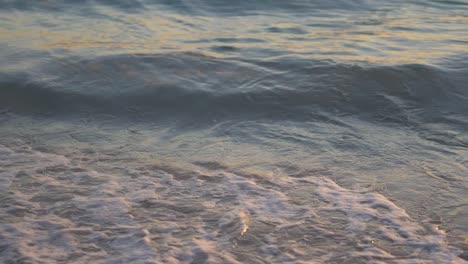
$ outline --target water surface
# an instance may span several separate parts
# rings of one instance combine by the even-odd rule
[[[467,263],[468,255],[468,1],[355,1],[231,1],[219,0],[175,1],[153,0],[127,1],[0,1],[0,225],[0,263],[409,263]]]

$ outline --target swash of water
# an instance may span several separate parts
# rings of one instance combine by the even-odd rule
[[[468,2],[464,0],[377,0],[291,1],[164,0],[114,1],[0,0],[0,263],[468,263]]]

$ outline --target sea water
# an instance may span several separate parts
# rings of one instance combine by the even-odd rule
[[[0,13],[0,263],[468,263],[468,1],[462,0],[365,1],[269,0],[238,1],[216,0],[63,1],[1,0]]]

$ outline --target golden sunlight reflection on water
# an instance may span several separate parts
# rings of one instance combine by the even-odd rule
[[[0,28],[0,42],[15,43],[26,48],[49,51],[60,50],[60,51],[108,55],[115,54],[154,54],[172,52],[197,52],[216,57],[228,57],[249,50],[287,50],[290,54],[320,59],[354,60],[389,64],[404,63],[424,63],[431,59],[454,55],[467,51],[468,33],[468,17],[460,15],[439,16],[428,22],[408,14],[403,18],[348,18],[344,17],[328,18],[297,18],[293,21],[279,17],[257,16],[223,17],[207,17],[170,14],[129,14],[123,17],[113,11],[107,10],[108,15],[118,18],[113,20],[75,17],[76,23],[70,23],[70,19],[62,16],[40,13],[32,14],[17,12],[5,16],[4,26]]]

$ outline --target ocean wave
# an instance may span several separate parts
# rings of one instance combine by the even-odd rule
[[[462,76],[467,69],[446,70],[438,66],[414,64],[384,66],[380,65],[340,63],[333,61],[307,60],[294,57],[280,57],[268,60],[250,60],[220,59],[194,54],[173,54],[169,55],[127,55],[104,57],[89,60],[79,59],[55,61],[35,68],[28,72],[15,72],[3,73],[0,77],[0,104],[2,108],[16,113],[63,115],[83,112],[121,114],[138,112],[144,114],[156,113],[160,115],[183,114],[191,116],[219,115],[228,117],[247,115],[274,118],[310,118],[311,114],[321,112],[339,115],[354,115],[398,122],[441,120],[452,116],[459,120],[468,109],[468,95],[463,86],[466,80]],[[467,121],[462,117],[462,123]]]

